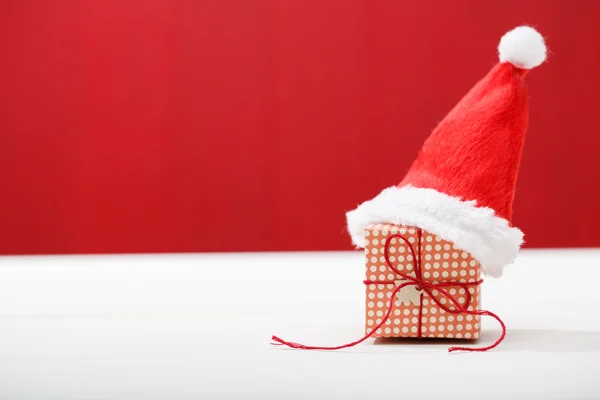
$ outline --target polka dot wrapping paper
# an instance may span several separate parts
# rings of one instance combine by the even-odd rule
[[[480,279],[480,265],[470,254],[455,248],[452,243],[426,231],[415,228],[384,224],[369,225],[365,230],[365,249],[366,281],[394,281],[394,283],[371,283],[366,285],[366,330],[367,334],[382,321],[388,310],[391,296],[396,288],[406,280],[389,266],[388,262],[399,272],[414,277],[420,271],[422,281],[440,285],[452,298],[469,310],[480,310],[480,287],[477,283]],[[478,339],[481,331],[479,315],[448,312],[444,308],[454,309],[449,297],[434,289],[428,293],[413,285],[408,285],[398,291],[393,303],[390,316],[384,325],[373,333],[370,337],[412,337],[437,338]],[[420,268],[415,268],[416,258],[420,257]],[[387,252],[388,260],[385,256],[387,242]]]

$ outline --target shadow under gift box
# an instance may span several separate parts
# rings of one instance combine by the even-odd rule
[[[384,319],[389,311],[389,317],[385,324],[375,331],[371,337],[400,337],[478,339],[481,332],[480,316],[458,312],[455,301],[464,309],[472,311],[480,310],[480,264],[469,253],[455,248],[452,243],[419,228],[384,224],[369,225],[365,230],[366,296],[366,330],[367,334]],[[397,290],[400,285],[404,286]]]

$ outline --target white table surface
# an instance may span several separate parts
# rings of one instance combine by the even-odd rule
[[[496,349],[487,353],[447,353],[448,342],[375,344],[372,338],[353,348],[335,352],[291,350],[270,346],[270,335],[275,334],[287,340],[316,345],[338,345],[361,337],[364,321],[363,255],[359,252],[48,257],[0,257],[0,399],[69,399],[326,398],[520,398],[561,399],[600,398],[600,286],[600,250],[521,251],[518,260],[499,280],[488,279],[483,285],[483,306],[501,316],[509,328],[506,340]],[[484,317],[482,343],[491,343],[500,331],[495,321]]]

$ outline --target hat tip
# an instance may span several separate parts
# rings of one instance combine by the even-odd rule
[[[529,26],[519,26],[503,35],[498,46],[499,62],[508,62],[521,69],[531,69],[536,67],[543,63],[546,59],[547,51],[544,39],[538,31]]]

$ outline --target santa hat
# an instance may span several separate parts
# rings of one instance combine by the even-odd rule
[[[498,48],[500,62],[480,81],[472,88],[434,130],[423,146],[417,158],[402,181],[396,186],[390,187],[346,214],[349,232],[355,245],[364,248],[364,228],[370,224],[385,223],[419,227],[453,243],[458,248],[468,252],[480,262],[484,274],[499,277],[505,265],[512,263],[523,241],[523,233],[511,224],[512,207],[528,116],[527,91],[523,83],[526,72],[544,62],[546,58],[546,48],[543,37],[532,27],[521,26],[507,33],[501,38]]]

